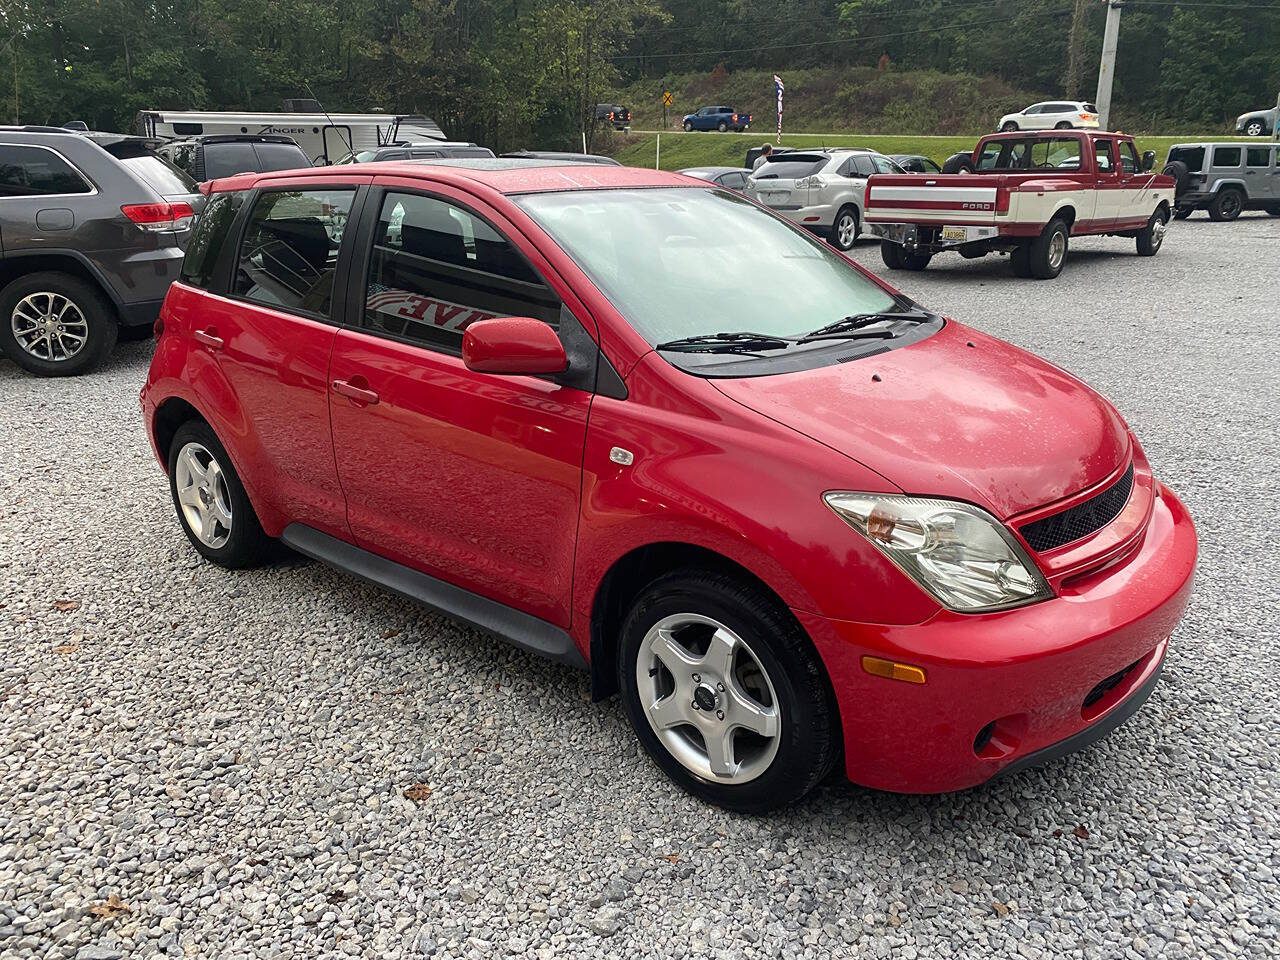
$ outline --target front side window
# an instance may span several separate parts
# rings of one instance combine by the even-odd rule
[[[1264,147],[1249,147],[1247,150],[1247,166],[1265,168],[1271,166],[1271,149]]]
[[[242,192],[213,193],[198,220],[187,246],[181,272],[182,281],[193,286],[208,289],[216,262],[244,197]]]
[[[1212,164],[1215,167],[1228,167],[1232,168],[1239,167],[1241,162],[1241,148],[1237,147],[1213,147]]]
[[[571,191],[523,195],[514,199],[583,270],[623,316],[651,344],[727,331],[747,331],[770,335],[799,336],[852,314],[898,310],[901,304],[831,248],[733,193],[697,187]]]
[[[1126,141],[1120,145],[1120,156],[1121,168],[1124,173],[1135,174],[1141,170],[1141,164],[1135,146],[1131,143]]]
[[[383,201],[370,260],[363,325],[371,331],[451,353],[460,352],[464,329],[476,320],[500,316],[531,316],[556,326],[561,302],[515,247],[484,220],[442,199],[418,194],[388,193]]]
[[[1116,169],[1111,140],[1096,140],[1094,143],[1097,168],[1100,173],[1112,173]]]
[[[94,189],[73,167],[58,154],[48,149],[28,146],[0,144],[0,196],[10,197],[29,196],[44,196],[89,193]]]
[[[248,300],[291,311],[328,318],[338,252],[354,195],[351,189],[262,192],[255,203],[241,242],[232,293]]]

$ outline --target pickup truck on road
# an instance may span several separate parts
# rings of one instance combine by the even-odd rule
[[[868,232],[881,238],[884,263],[891,269],[923,270],[937,253],[953,249],[969,260],[994,252],[1010,253],[1016,275],[1048,280],[1059,275],[1066,260],[1069,236],[1112,235],[1136,238],[1138,255],[1151,257],[1159,250],[1174,201],[1174,179],[1151,171],[1156,157],[1151,151],[1139,157],[1132,137],[1106,132],[1053,130],[1036,133],[1022,132],[990,135],[980,140],[972,155],[972,173],[929,175],[876,175],[868,181],[864,218]]]

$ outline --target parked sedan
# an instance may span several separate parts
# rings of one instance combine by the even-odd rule
[[[668,776],[693,795],[738,811],[762,812],[799,799],[834,770],[867,787],[914,793],[959,790],[1081,747],[1124,723],[1151,694],[1191,590],[1198,541],[1180,498],[1159,481],[1118,410],[1077,378],[1019,348],[926,309],[760,206],[669,172],[600,166],[578,179],[540,161],[482,160],[312,171],[305,179],[261,176],[218,182],[162,312],[152,365],[140,399],[147,433],[168,479],[177,524],[201,557],[230,568],[262,562],[274,537],[301,553],[445,611],[530,650],[588,670],[594,699],[617,695],[642,747]],[[350,211],[355,227],[328,238],[315,219],[335,207]]]
[[[938,174],[942,172],[941,167],[929,157],[922,155],[916,155],[896,154],[898,155],[889,155],[906,173]]]
[[[1034,104],[1017,113],[1008,114],[1000,118],[997,129],[1003,131],[1084,128],[1096,129],[1100,126],[1098,112],[1094,103],[1081,101],[1053,101]]]
[[[842,251],[851,249],[861,231],[867,178],[876,173],[904,173],[902,169],[888,157],[868,149],[828,149],[808,151],[795,151],[773,156],[751,173],[746,192],[778,213],[797,224],[828,238],[833,245]]]
[[[738,191],[744,190],[748,178],[752,171],[748,168],[725,166],[711,166],[707,167],[686,168],[676,172]]]
[[[1255,111],[1243,114],[1237,118],[1235,128],[1236,132],[1250,136],[1264,136],[1269,134],[1275,129],[1279,108],[1270,108],[1270,109]]]

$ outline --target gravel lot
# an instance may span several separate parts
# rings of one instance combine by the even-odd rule
[[[136,398],[150,356],[149,342],[122,344],[108,368],[81,380],[39,381],[0,361],[0,957],[6,957],[458,957],[1146,957],[1280,957],[1280,831],[1278,665],[1277,444],[1280,219],[1250,214],[1233,224],[1177,223],[1154,261],[1136,258],[1131,240],[1080,240],[1057,282],[1015,280],[1006,261],[941,258],[925,273],[892,276],[922,302],[1040,353],[1082,375],[1114,400],[1142,439],[1158,476],[1182,494],[1198,521],[1203,548],[1197,590],[1154,698],[1126,727],[1086,753],[959,795],[911,799],[828,782],[800,807],[765,820],[731,815],[687,799],[640,754],[618,703],[591,705],[585,676],[534,658],[313,563],[289,559],[270,569],[233,574],[201,562],[181,534],[139,420]],[[883,272],[876,246],[862,244],[857,258]]]

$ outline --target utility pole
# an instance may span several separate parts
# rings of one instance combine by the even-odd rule
[[[1101,130],[1110,130],[1110,111],[1122,2],[1118,0],[1107,0],[1108,6],[1095,104],[1099,112],[1099,125]]]

